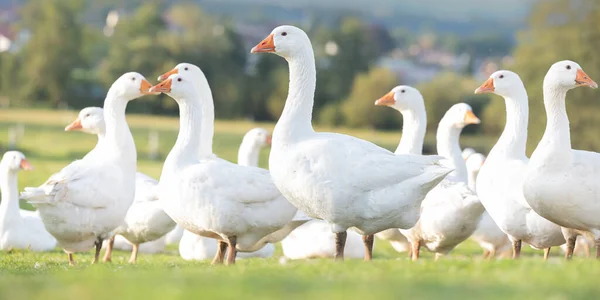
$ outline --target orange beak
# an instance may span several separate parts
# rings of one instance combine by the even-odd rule
[[[594,89],[598,87],[598,84],[591,79],[582,69],[578,69],[576,74],[576,78],[575,81],[577,86],[588,86]]]
[[[64,130],[67,131],[79,130],[83,128],[82,127],[81,121],[79,117],[77,117],[73,122],[66,126]]]
[[[24,170],[33,170],[33,166],[25,159],[22,159],[20,164],[20,168]]]
[[[478,124],[480,123],[480,119],[471,111],[469,109],[466,113],[464,120],[465,123],[468,124]]]
[[[251,49],[251,53],[266,53],[275,52],[274,38],[273,34],[270,34],[270,35],[257,45]]]
[[[149,90],[152,92],[164,93],[168,93],[171,91],[172,79],[169,78],[164,81],[156,85],[151,87]]]
[[[375,101],[375,105],[380,106],[390,106],[396,103],[395,102],[394,96],[395,92],[394,91],[390,91],[382,97]]]
[[[145,95],[153,94],[157,94],[158,93],[151,92],[150,89],[152,86],[146,79],[142,79],[140,86],[140,92]]]
[[[489,79],[484,82],[481,86],[476,89],[474,93],[476,94],[491,93],[495,91],[494,82],[493,78],[490,77]]]
[[[272,135],[270,134],[268,134],[266,138],[266,143],[267,145],[271,145],[272,143]]]
[[[178,70],[179,69],[175,68],[163,74],[158,77],[158,81],[163,81],[167,79],[170,75],[174,74],[178,74]]]

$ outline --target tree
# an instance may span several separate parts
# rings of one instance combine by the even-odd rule
[[[82,0],[32,0],[23,8],[22,15],[21,27],[31,32],[31,38],[20,54],[23,59],[20,89],[20,97],[26,101],[39,102],[46,101],[53,106],[57,106],[70,98],[72,87],[70,83],[72,70],[83,66],[83,61],[81,53],[83,23],[76,17],[82,10]]]

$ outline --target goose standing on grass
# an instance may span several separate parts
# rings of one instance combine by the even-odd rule
[[[298,210],[282,196],[273,183],[269,171],[260,168],[243,166],[226,161],[215,156],[212,151],[212,142],[214,131],[214,107],[211,90],[205,76],[198,67],[190,64],[179,64],[176,68],[166,74],[170,74],[166,80],[150,89],[153,91],[166,93],[178,103],[180,110],[180,131],[176,142],[165,162],[159,184],[160,198],[165,212],[186,230],[199,235],[220,240],[213,264],[222,263],[227,249],[227,264],[234,264],[237,251],[248,252],[257,251],[268,243],[280,241],[290,232],[305,221],[297,222],[293,220]]]
[[[563,227],[563,232],[567,242],[567,258],[571,258],[578,234],[591,233],[596,243],[596,257],[600,259],[600,187],[598,177],[600,173],[600,154],[596,152],[573,150],[571,144],[569,122],[566,110],[566,95],[568,91],[580,86],[587,86],[595,89],[599,86],[588,76],[576,62],[570,61],[561,61],[552,65],[546,75],[543,82],[543,92],[544,104],[547,116],[547,126],[542,138],[532,155],[526,173],[523,189],[527,202],[537,213]]]
[[[97,263],[103,240],[110,237],[112,231],[122,224],[126,214],[134,199],[136,172],[136,150],[133,138],[125,117],[125,110],[129,101],[149,93],[150,83],[139,73],[131,72],[123,75],[114,82],[108,92],[104,104],[104,118],[106,125],[105,137],[94,150],[93,154],[73,162],[51,177],[39,187],[27,187],[20,196],[37,208],[45,227],[55,238],[68,255],[69,264],[74,266],[73,253],[87,251],[95,246],[96,250],[93,263]]]
[[[263,52],[275,53],[289,61],[290,79],[288,95],[283,112],[274,129],[269,164],[274,183],[286,198],[302,211],[312,217],[328,221],[335,236],[336,258],[342,259],[348,228],[355,227],[363,236],[365,248],[365,260],[371,260],[374,234],[383,230],[393,228],[411,228],[417,221],[420,214],[420,205],[425,195],[453,170],[440,165],[440,156],[398,155],[364,140],[341,134],[315,132],[311,124],[316,78],[314,54],[310,40],[304,31],[292,26],[281,26],[274,29],[271,34],[251,50],[252,53]]]
[[[484,209],[475,195],[466,184],[466,176],[462,182],[450,179],[452,174],[428,193],[421,205],[421,217],[415,226],[409,229],[400,231],[411,242],[411,255],[413,260],[418,259],[421,245],[429,250],[436,253],[436,260],[441,255],[449,252],[473,233]],[[414,154],[421,154],[426,127],[426,116],[423,97],[418,90],[408,86],[399,86],[375,102],[376,105],[384,105],[389,106],[401,112],[408,126],[403,129],[403,134],[399,147],[401,153],[410,151]],[[461,154],[459,142],[459,137],[462,130],[467,124],[479,124],[479,119],[473,114],[470,105],[463,103],[453,105],[440,122],[437,133],[437,146],[438,154],[448,159],[456,170],[464,169],[459,164],[464,164]]]
[[[506,256],[511,247],[511,243],[507,236],[495,223],[487,211],[484,211],[477,227],[476,231],[472,234],[471,239],[478,243],[484,250],[483,258],[494,258],[497,254],[501,256]],[[485,161],[485,155],[476,152],[470,148],[466,148],[463,152],[463,157],[466,161],[467,171],[469,175],[468,185],[470,189],[476,192],[476,182],[478,174]],[[467,149],[471,149],[473,152],[466,155]]]
[[[261,149],[271,144],[271,136],[269,132],[262,128],[254,128],[247,132],[244,136],[238,151],[238,164],[244,166],[258,167],[259,163],[259,157]],[[183,233],[179,246],[179,252],[181,257],[186,260],[202,260],[214,257],[217,251],[218,242],[214,239],[201,236],[185,230]],[[257,251],[253,252],[241,252],[237,254],[239,258],[259,257],[264,258],[271,257],[275,251],[275,246],[270,243]]]
[[[47,232],[39,216],[31,213],[22,213],[19,208],[18,189],[18,172],[22,170],[31,170],[32,167],[22,153],[18,151],[9,151],[4,154],[0,163],[0,184],[2,200],[0,204],[0,250],[21,249],[29,249],[33,251],[52,251],[56,246],[56,241],[54,237]]]
[[[154,190],[158,183],[156,180],[141,172],[137,172],[135,185],[136,189],[134,201],[129,209],[122,225],[113,232],[115,234],[108,241],[105,255],[103,259],[106,262],[111,261],[112,251],[113,247],[119,249],[132,251],[129,263],[136,263],[138,250],[142,252],[151,253],[159,252],[165,249],[164,235],[173,229],[176,224],[162,210],[154,194]],[[89,134],[95,134],[98,138],[98,142],[95,148],[89,152],[86,156],[97,151],[105,137],[106,128],[103,109],[99,107],[88,107],[81,110],[77,118],[70,124],[65,127],[65,131],[69,131],[80,130]]]
[[[565,242],[559,226],[542,217],[533,210],[525,200],[522,188],[528,161],[525,151],[526,147],[528,116],[528,96],[522,81],[516,73],[510,71],[502,70],[492,74],[486,82],[476,89],[474,93],[493,93],[503,97],[506,105],[506,125],[498,141],[493,147],[478,174],[476,185],[479,198],[492,218],[502,231],[508,235],[513,245],[513,258],[519,258],[522,240],[537,249],[544,249],[544,259],[548,258],[551,246],[559,246]]]

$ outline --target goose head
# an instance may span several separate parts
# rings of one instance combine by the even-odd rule
[[[479,153],[473,153],[473,154],[469,156],[466,160],[466,165],[468,170],[475,172],[479,171],[485,162],[486,157],[483,154]]]
[[[462,156],[465,161],[472,155],[476,153],[476,151],[472,148],[465,148],[462,152]]]
[[[165,80],[156,85],[151,87],[150,91],[154,93],[164,93],[168,95],[179,103],[183,102],[187,102],[198,101],[198,98],[196,94],[196,83],[194,79],[188,74],[172,74]]]
[[[149,90],[152,85],[146,80],[144,76],[136,72],[128,72],[119,77],[113,84],[111,88],[120,98],[126,101],[130,101],[134,99],[138,98],[144,95],[153,94],[157,94],[149,91]]]
[[[253,148],[262,148],[268,146],[266,145],[271,145],[271,140],[272,138],[270,133],[266,129],[260,128],[254,128],[249,131],[245,134],[243,138],[242,143],[252,145]]]
[[[473,113],[471,106],[465,103],[459,103],[452,106],[446,113],[441,120],[439,124],[444,124],[456,128],[461,129],[470,124],[479,124],[480,122],[479,118]]]
[[[70,124],[65,127],[65,131],[81,130],[82,131],[89,134],[97,134],[104,133],[105,129],[105,124],[104,120],[103,109],[99,107],[86,107],[80,111],[77,118]]]
[[[274,53],[287,59],[301,54],[309,50],[312,51],[312,46],[309,38],[302,29],[288,25],[284,25],[276,28],[262,41],[257,45],[251,49],[251,53]]]
[[[560,61],[553,64],[548,71],[544,79],[544,87],[551,87],[555,89],[566,91],[581,86],[588,86],[595,89],[599,85],[590,78],[576,62],[566,60],[564,61]]]
[[[205,78],[205,76],[201,69],[197,66],[189,63],[180,63],[171,70],[159,76],[158,79],[159,81],[163,81],[167,79],[170,75],[179,74],[186,74],[186,75],[191,77],[192,78],[201,78],[201,77]]]
[[[393,108],[401,112],[403,111],[412,109],[416,107],[423,106],[424,101],[423,97],[419,91],[415,88],[405,85],[401,85],[394,88],[388,93],[379,99],[375,101],[375,105],[382,106],[388,106]]]
[[[21,170],[32,170],[33,168],[26,158],[24,154],[18,151],[7,151],[3,156],[0,162],[0,168],[4,171],[13,172],[17,172]]]
[[[495,72],[479,87],[475,90],[475,94],[492,93],[503,97],[514,98],[526,92],[524,85],[518,74],[511,71],[505,70],[501,70]]]

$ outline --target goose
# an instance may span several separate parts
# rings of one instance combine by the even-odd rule
[[[114,235],[108,240],[106,252],[102,261],[107,262],[111,261],[112,253],[113,248],[132,251],[129,261],[131,263],[136,263],[138,251],[149,253],[154,253],[162,251],[165,247],[164,236],[174,228],[175,224],[162,210],[153,192],[158,183],[156,180],[145,174],[137,171],[135,185],[136,189],[134,201],[128,211],[123,223],[118,228],[113,231]],[[105,137],[106,128],[103,109],[99,107],[86,107],[80,111],[77,118],[71,123],[65,127],[65,131],[69,131],[80,130],[85,133],[97,135],[98,141],[97,146],[86,155],[87,156],[97,151]],[[117,234],[120,238],[116,238]]]
[[[136,148],[125,117],[125,109],[129,101],[150,93],[148,89],[152,86],[140,73],[130,72],[123,75],[116,80],[109,89],[104,104],[104,119],[106,123],[106,133],[104,138],[91,154],[73,162],[51,177],[39,187],[26,187],[20,196],[37,208],[47,231],[55,237],[68,256],[69,265],[74,265],[73,253],[87,251],[95,246],[96,251],[92,263],[97,263],[102,243],[122,223],[129,208],[134,200],[136,172]]]
[[[493,258],[498,254],[501,256],[505,256],[512,246],[507,235],[497,226],[487,211],[484,211],[482,215],[476,230],[470,238],[480,245],[480,247],[484,249],[484,258]],[[463,156],[466,160],[467,169],[469,176],[468,181],[468,185],[470,189],[476,192],[476,179],[479,172],[485,161],[485,155],[478,153],[474,150],[466,156],[467,149],[473,149],[471,148],[466,148],[463,152]]]
[[[413,228],[399,230],[410,242],[412,259],[416,261],[419,257],[420,246],[425,246],[428,250],[436,253],[436,260],[442,255],[448,253],[460,243],[468,238],[475,230],[484,209],[475,195],[468,187],[465,181],[452,180],[451,174],[427,194],[421,205],[421,217]],[[416,149],[412,152],[419,155],[423,145],[426,123],[426,117],[423,98],[418,90],[409,86],[397,86],[390,92],[376,101],[375,105],[383,105],[391,107],[401,112],[411,123],[419,124],[417,132],[409,131],[405,133],[398,148],[403,149]],[[462,130],[467,124],[479,124],[479,120],[473,113],[471,107],[465,103],[460,103],[452,106],[440,121],[436,137],[438,154],[447,158],[456,170],[464,169],[458,164],[464,164],[461,154],[459,142],[459,137]],[[409,137],[409,143],[402,143]]]
[[[462,151],[461,155],[464,160],[467,161],[468,158],[472,155],[478,153],[472,148],[466,148]]]
[[[288,60],[290,77],[288,96],[281,116],[274,129],[269,164],[273,181],[279,190],[294,206],[311,217],[324,220],[331,224],[331,229],[335,236],[335,259],[343,260],[343,254],[348,228],[354,227],[363,237],[365,248],[365,260],[371,260],[374,234],[389,228],[411,228],[417,221],[420,214],[420,205],[427,192],[437,185],[452,169],[442,166],[438,156],[397,155],[370,142],[346,135],[314,131],[311,123],[316,81],[315,58],[310,40],[304,31],[296,27],[286,25],[275,28],[269,36],[252,49],[252,53],[268,52],[276,54]]]
[[[235,263],[237,252],[255,252],[270,242],[278,242],[298,226],[307,221],[295,221],[297,210],[278,190],[274,184],[268,171],[257,167],[241,166],[216,157],[212,151],[212,140],[214,132],[214,106],[211,91],[205,76],[197,66],[183,63],[164,75],[170,74],[166,80],[151,88],[151,91],[166,93],[178,103],[180,110],[180,130],[176,143],[165,161],[159,183],[159,197],[165,211],[174,221],[185,229],[195,234],[220,240],[213,264],[222,264],[228,247],[226,264],[230,265]],[[194,134],[199,127],[200,134]]]
[[[595,152],[571,149],[570,131],[568,118],[566,110],[566,95],[568,91],[580,86],[587,86],[595,89],[599,86],[590,78],[576,62],[565,60],[553,64],[549,69],[543,81],[543,96],[547,119],[547,125],[542,138],[532,154],[529,164],[525,172],[523,191],[527,203],[541,216],[563,227],[563,233],[567,243],[567,258],[571,258],[578,234],[592,234],[596,247],[596,257],[600,259],[600,220],[598,216],[600,212],[600,187],[598,183],[598,175],[600,171],[600,155]]]
[[[476,185],[477,194],[490,216],[503,232],[507,234],[512,244],[513,252],[513,258],[518,258],[520,254],[522,241],[527,243],[535,249],[544,249],[544,259],[548,258],[551,246],[560,246],[565,242],[560,227],[536,213],[525,200],[522,190],[525,172],[529,162],[525,152],[526,147],[528,116],[528,96],[522,81],[516,73],[505,70],[501,70],[492,74],[487,81],[475,90],[475,94],[486,93],[493,93],[503,97],[506,105],[506,124],[504,130],[497,142],[492,148],[478,174]]]
[[[271,143],[271,135],[265,128],[253,128],[246,133],[243,138],[238,151],[238,164],[244,166],[258,167],[260,151]],[[214,257],[217,251],[217,241],[212,238],[207,238],[188,231],[184,229],[179,245],[179,252],[181,257],[186,260],[204,260]],[[247,258],[254,257],[267,258],[272,256],[275,251],[275,246],[269,243],[257,251],[251,252],[241,252],[237,254],[238,258]]]
[[[56,239],[46,231],[39,215],[31,212],[25,212],[19,209],[18,188],[18,181],[17,183],[18,172],[22,170],[30,170],[33,168],[27,160],[23,153],[16,151],[9,151],[4,154],[0,163],[0,184],[2,200],[0,203],[0,250],[23,249],[28,249],[34,251],[52,251],[56,246]]]
[[[284,257],[291,260],[311,259],[322,258],[331,258],[335,256],[335,247],[334,243],[335,237],[331,230],[330,226],[326,221],[320,220],[312,220],[292,231],[285,239],[281,241],[281,245]],[[359,259],[364,257],[365,251],[361,235],[353,230],[349,230],[344,250],[345,258],[350,258]],[[397,229],[395,230],[401,235]]]

